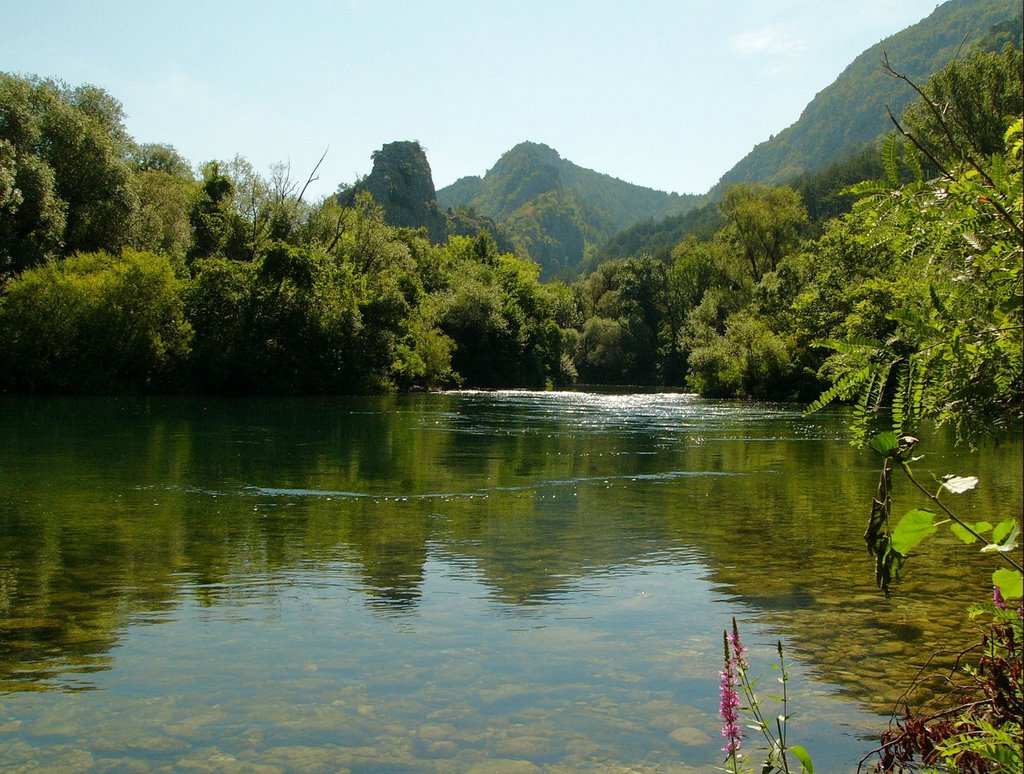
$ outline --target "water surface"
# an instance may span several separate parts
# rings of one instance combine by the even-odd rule
[[[754,671],[767,672],[781,637],[793,666],[793,738],[811,749],[819,770],[849,772],[866,752],[907,680],[936,645],[968,637],[965,609],[986,593],[991,565],[942,538],[925,546],[890,599],[876,591],[861,536],[877,478],[877,459],[848,445],[841,415],[801,416],[800,407],[702,401],[692,396],[509,392],[328,399],[1,399],[0,424],[0,769],[7,771],[624,771],[710,771],[721,762],[717,689],[722,629],[736,616],[752,650]],[[922,472],[977,474],[983,485],[955,502],[972,519],[1020,515],[1021,451],[1019,440],[969,456],[940,436],[927,439]],[[921,505],[905,487],[898,493],[897,512]]]

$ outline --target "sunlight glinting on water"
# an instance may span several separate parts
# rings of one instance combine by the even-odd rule
[[[977,557],[923,552],[892,599],[878,594],[861,543],[865,502],[877,480],[876,463],[846,443],[841,416],[803,416],[797,407],[711,402],[690,395],[481,392],[371,399],[134,403],[42,401],[0,415],[0,466],[7,474],[0,509],[0,763],[4,770],[191,769],[487,771],[523,763],[542,771],[711,771],[720,761],[717,685],[722,629],[739,618],[756,672],[768,673],[777,638],[786,643],[796,704],[795,732],[822,770],[851,772],[913,666],[906,657],[960,635],[973,592],[965,578],[986,578]],[[1009,443],[977,465],[936,442],[932,451],[939,467],[975,472],[987,484],[961,501],[973,518],[983,518],[1020,494],[1020,443]]]

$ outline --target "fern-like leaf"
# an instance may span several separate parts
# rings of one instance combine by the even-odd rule
[[[909,377],[908,373],[913,367],[905,360],[898,368],[896,388],[894,392],[891,409],[892,415],[892,432],[898,436],[903,434],[907,418],[905,412],[908,402],[905,390]]]
[[[898,163],[899,145],[897,138],[895,134],[890,133],[886,137],[883,143],[882,152],[882,161],[888,183],[893,188],[899,187],[899,167]]]
[[[845,397],[855,391],[865,382],[870,380],[874,367],[869,365],[847,374],[840,379],[831,387],[820,395],[805,411],[805,415],[813,413],[832,403],[839,398]]]

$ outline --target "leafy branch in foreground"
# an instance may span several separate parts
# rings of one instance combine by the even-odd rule
[[[1024,597],[1024,576],[1019,557],[1020,524],[1012,517],[995,524],[961,519],[939,496],[962,493],[977,486],[977,477],[947,475],[934,493],[921,484],[911,469],[918,440],[909,434],[924,419],[955,426],[958,438],[974,445],[977,438],[1018,428],[1024,415],[1024,382],[1022,366],[1024,251],[1024,176],[1022,172],[1024,133],[1020,103],[1020,54],[1009,51],[993,64],[1007,67],[1011,111],[997,111],[991,123],[1003,131],[1003,142],[980,142],[978,132],[970,131],[973,109],[961,100],[970,90],[953,88],[945,100],[940,81],[921,88],[885,63],[888,73],[910,84],[920,99],[908,125],[926,128],[927,143],[892,119],[904,142],[890,137],[882,151],[886,180],[861,184],[851,220],[890,256],[888,273],[874,284],[847,328],[847,341],[818,342],[834,351],[823,369],[833,385],[811,407],[812,412],[838,399],[855,401],[853,434],[884,458],[864,538],[875,565],[876,582],[887,594],[914,548],[945,525],[965,544],[983,543],[982,552],[995,554],[1001,565],[993,574],[992,623],[977,646],[959,654],[952,672],[943,679],[948,689],[932,706],[912,712],[906,700],[902,719],[883,735],[875,771],[1021,771],[1021,624],[1022,610],[1006,611],[1005,598]],[[911,510],[891,527],[893,471],[898,467],[929,506]],[[946,76],[953,79],[984,72],[994,63],[978,60],[968,66],[952,63]],[[891,415],[891,431],[876,432],[887,410]],[[900,153],[913,178],[904,184],[900,172]],[[939,177],[925,181],[922,155]],[[910,689],[924,682],[925,668]],[[1003,115],[1016,117],[1005,127]]]
[[[940,498],[941,493],[961,494],[978,486],[978,478],[948,475],[943,478],[937,492],[933,494],[921,484],[909,466],[922,458],[910,456],[919,440],[910,436],[896,437],[892,432],[884,432],[871,439],[869,446],[884,457],[877,493],[872,502],[871,516],[864,537],[869,552],[875,560],[876,583],[888,593],[891,582],[896,580],[903,564],[920,542],[943,526],[948,525],[953,534],[967,545],[983,541],[982,553],[994,553],[1008,566],[996,569],[991,578],[1004,597],[1014,598],[1021,597],[1024,568],[1015,556],[1020,545],[1020,526],[1012,516],[994,525],[986,521],[968,522],[957,516]],[[892,473],[893,467],[899,467],[912,484],[945,519],[933,510],[916,508],[906,513],[894,527],[890,528]]]
[[[954,425],[960,437],[973,442],[977,437],[1006,431],[1024,419],[1024,367],[1021,360],[1024,347],[1024,245],[1020,237],[1024,201],[1022,167],[1024,123],[1017,118],[1005,133],[1005,152],[979,162],[968,153],[959,168],[934,181],[916,180],[905,185],[881,182],[856,204],[855,213],[877,239],[889,245],[904,261],[893,268],[892,293],[899,287],[913,288],[912,303],[888,310],[889,334],[878,337],[851,336],[848,340],[816,342],[836,353],[826,362],[833,384],[809,409],[815,411],[836,400],[853,400],[856,407],[854,428],[858,441],[869,437],[882,410],[892,410],[892,428],[897,434],[909,432],[924,418]],[[903,155],[914,158],[914,148],[908,148]]]
[[[959,517],[940,498],[941,493],[962,494],[975,488],[979,480],[975,476],[944,475],[935,494],[924,487],[911,471],[911,464],[922,458],[911,456],[918,439],[886,432],[873,437],[868,444],[885,459],[864,538],[875,561],[876,582],[888,595],[890,584],[897,579],[902,565],[921,542],[944,525],[966,545],[983,542],[982,553],[992,553],[1006,565],[992,572],[993,606],[972,609],[971,618],[990,612],[993,621],[979,643],[958,654],[952,672],[943,678],[944,690],[939,709],[910,711],[908,696],[925,673],[924,667],[903,697],[903,715],[882,735],[881,746],[863,760],[877,755],[876,772],[912,772],[923,766],[945,765],[946,770],[968,772],[1021,771],[1021,719],[1024,709],[1022,694],[1022,609],[1008,610],[1005,599],[1024,597],[1024,574],[1019,559],[1020,526],[1012,516],[994,525],[986,521],[969,522]],[[890,528],[892,472],[897,466],[935,510],[916,508],[905,514],[894,528]],[[976,663],[968,663],[968,657],[976,655]]]

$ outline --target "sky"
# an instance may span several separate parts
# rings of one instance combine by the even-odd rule
[[[466,175],[481,175],[519,141],[544,142],[578,165],[659,190],[702,194],[756,145],[795,122],[806,104],[864,50],[931,14],[938,0],[290,0],[173,0],[0,0],[0,71],[100,86],[123,104],[128,132],[137,142],[169,143],[194,164],[242,155],[263,175],[276,163],[290,164],[291,176],[303,183],[326,150],[310,198],[325,196],[371,171],[371,153],[394,140],[417,140],[424,146],[438,189]]]

